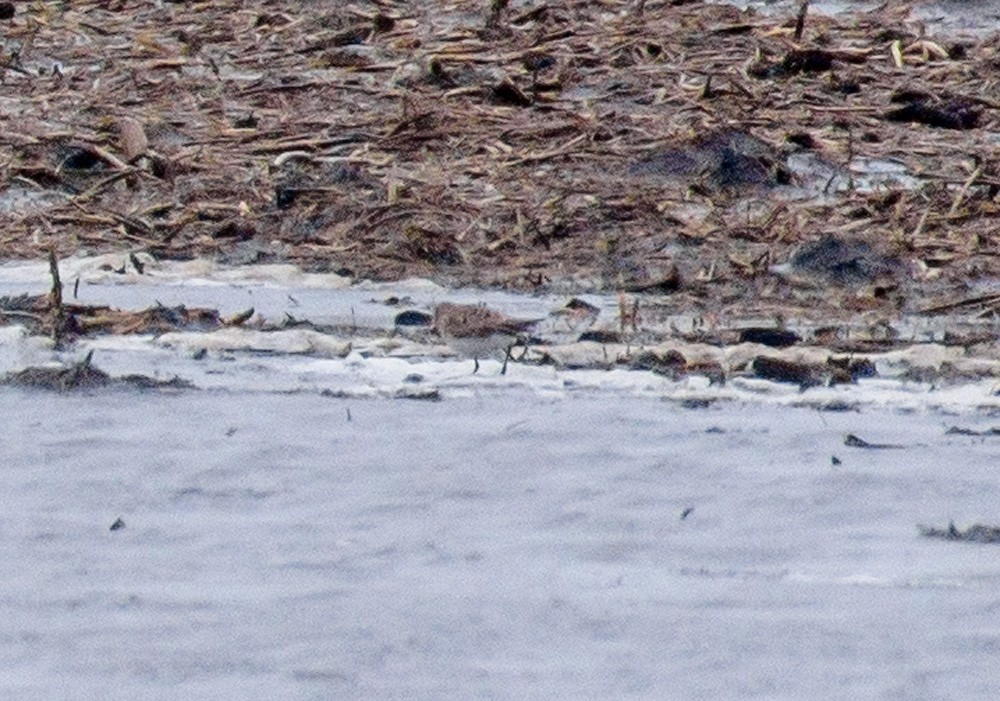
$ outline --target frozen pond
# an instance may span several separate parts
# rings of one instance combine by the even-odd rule
[[[738,376],[719,386],[702,377],[677,380],[627,369],[581,370],[515,363],[504,378],[493,360],[472,376],[471,362],[436,354],[395,334],[392,319],[403,308],[427,309],[444,300],[483,300],[519,316],[545,316],[566,298],[446,290],[426,282],[348,286],[329,276],[307,277],[285,268],[232,270],[151,263],[145,275],[109,273],[100,259],[63,261],[67,290],[79,276],[78,302],[141,310],[155,303],[206,306],[231,314],[251,306],[267,321],[290,315],[347,331],[313,335],[305,351],[259,335],[256,347],[234,347],[231,332],[94,337],[60,353],[18,327],[0,328],[0,372],[52,361],[71,362],[93,349],[95,363],[108,372],[182,378],[195,388],[177,392],[96,391],[69,395],[1,389],[5,475],[2,528],[1,696],[19,699],[280,699],[995,698],[1000,689],[993,667],[1000,631],[992,622],[1000,599],[1000,548],[922,538],[916,527],[999,523],[998,436],[948,433],[950,426],[986,431],[1000,425],[1000,399],[992,379],[940,388],[882,378],[808,390]],[[44,264],[0,266],[0,295],[47,290]],[[847,434],[898,448],[866,449],[844,445]],[[442,401],[391,399],[408,386]],[[605,317],[615,312],[615,298],[589,297]],[[338,343],[350,343],[346,355],[325,351]]]
[[[644,698],[891,699],[996,698],[1000,549],[920,538],[915,525],[1000,521],[996,440],[945,433],[950,426],[992,428],[990,416],[872,409],[841,413],[723,401],[697,410],[664,400],[591,394],[546,398],[537,392],[498,388],[443,402],[337,399],[308,394],[191,391],[173,395],[112,392],[79,397],[3,390],[5,478],[2,518],[2,690],[4,698],[519,699]],[[904,448],[868,451],[843,445],[847,432]]]

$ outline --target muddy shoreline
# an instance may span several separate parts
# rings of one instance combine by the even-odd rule
[[[446,288],[425,279],[357,284],[335,275],[304,275],[292,265],[221,267],[206,260],[168,263],[140,255],[141,274],[118,254],[58,261],[61,283],[52,277],[52,264],[0,265],[0,319],[7,324],[0,340],[0,385],[62,391],[223,389],[229,391],[304,392],[336,397],[373,397],[436,400],[518,387],[557,397],[590,392],[658,397],[699,408],[720,401],[785,403],[839,411],[872,404],[994,412],[1000,401],[1000,363],[992,324],[925,319],[922,326],[913,318],[894,326],[809,325],[797,319],[780,326],[774,319],[718,318],[669,313],[641,295],[561,295]],[[474,360],[451,346],[431,328],[432,310],[448,301],[461,304],[482,303],[533,323],[512,351],[510,373],[502,374],[501,354],[480,357],[483,371],[474,374]]]

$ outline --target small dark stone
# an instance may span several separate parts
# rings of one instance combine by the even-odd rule
[[[866,448],[873,447],[870,443],[853,434],[848,434],[844,440],[844,445],[849,447]]]
[[[841,459],[840,459],[835,455],[831,457],[831,464],[834,466],[840,466],[842,463]]]
[[[596,316],[600,310],[598,307],[583,300],[577,297],[574,297],[568,301],[564,307],[564,309],[571,310],[577,310],[590,313]]]
[[[493,102],[503,105],[522,107],[528,107],[532,105],[532,101],[510,78],[506,77],[493,87],[490,91]]]
[[[682,512],[680,516],[680,520],[685,520],[688,516],[692,514],[694,510],[694,507],[686,507]]]
[[[852,358],[849,363],[848,367],[853,379],[875,377],[878,375],[876,364],[871,359],[865,358]]]
[[[424,376],[418,373],[411,373],[404,377],[403,382],[409,384],[418,384],[424,381]]]
[[[279,27],[285,25],[288,21],[280,14],[260,13],[257,17],[254,23],[254,27]]]
[[[783,58],[782,67],[787,75],[793,75],[799,73],[814,73],[828,71],[833,67],[833,55],[829,52],[818,49],[809,49],[805,50],[792,50]]]
[[[257,230],[252,224],[236,219],[232,219],[222,224],[212,235],[214,238],[219,239],[224,238],[245,241],[254,238],[257,234]]]
[[[252,113],[249,114],[238,116],[232,119],[231,123],[233,128],[240,129],[253,129],[257,128],[259,121],[257,117]]]
[[[165,158],[157,155],[152,155],[149,157],[150,167],[150,173],[156,177],[162,179],[166,178],[171,174],[172,168],[171,162]]]
[[[785,382],[799,384],[803,389],[821,384],[821,376],[816,367],[804,364],[766,356],[757,356],[752,362],[752,370],[756,377],[777,382]]]
[[[831,372],[835,382],[855,382],[860,378],[877,377],[877,368],[872,360],[865,358],[857,358],[846,356],[840,357],[832,357],[827,360],[827,365]]]
[[[739,337],[739,343],[756,343],[770,347],[783,348],[794,345],[802,340],[800,336],[793,332],[787,330],[763,328],[751,327],[742,330]]]
[[[832,400],[821,403],[815,407],[817,411],[830,412],[846,412],[857,411],[857,405],[843,400]]]
[[[933,96],[929,93],[918,90],[902,90],[896,92],[890,96],[890,102],[898,104],[915,103],[923,103],[933,100]]]
[[[844,95],[851,95],[860,93],[862,89],[860,83],[854,80],[838,80],[833,83],[833,89]]]
[[[883,118],[888,121],[921,123],[931,127],[958,130],[974,129],[978,124],[983,110],[977,105],[965,99],[938,100],[918,94],[914,95],[908,94],[901,96],[893,96],[893,102],[905,102],[904,106],[886,113]]]
[[[433,317],[427,313],[414,310],[407,310],[399,314],[395,317],[394,324],[397,326],[428,326],[432,323]]]
[[[621,339],[618,332],[607,330],[590,330],[580,335],[577,341],[584,342],[588,341],[605,344],[620,343]]]
[[[817,143],[813,136],[807,132],[797,132],[786,135],[786,140],[790,143],[794,144],[802,148],[812,150],[818,147]]]
[[[72,148],[63,159],[61,165],[63,169],[82,171],[96,169],[102,166],[103,162],[96,154],[89,150],[80,148]]]
[[[439,390],[435,388],[419,388],[403,387],[396,391],[393,396],[398,399],[410,399],[414,400],[435,402],[441,400],[441,396]]]
[[[368,26],[360,25],[340,32],[333,36],[329,41],[332,46],[338,47],[362,44],[368,39],[371,33],[371,29]]]
[[[853,434],[848,434],[844,440],[844,445],[848,447],[867,449],[894,449],[903,448],[904,446],[897,444],[871,443]]]
[[[714,399],[702,398],[689,398],[681,401],[679,405],[685,409],[697,410],[704,409],[711,407],[714,402]]]
[[[296,189],[284,187],[277,187],[275,190],[275,199],[276,207],[282,210],[290,208],[294,203],[300,192]]]
[[[779,79],[786,76],[787,72],[781,63],[777,63],[770,61],[758,61],[749,67],[748,74],[753,77],[764,80],[775,79]]]
[[[395,28],[395,19],[379,12],[372,20],[372,26],[375,33],[383,33],[391,31]]]
[[[533,72],[539,72],[555,65],[556,61],[551,55],[545,54],[530,54],[523,59],[522,63],[526,70]]]
[[[887,44],[898,40],[908,45],[919,37],[905,31],[902,27],[894,27],[890,26],[882,29],[874,34],[873,41]]]
[[[675,265],[668,265],[664,268],[657,270],[642,268],[633,272],[633,279],[625,281],[625,290],[632,293],[645,292],[664,294],[675,292],[681,285],[679,273]]]
[[[0,20],[9,20],[13,18],[16,12],[13,3],[9,2],[0,2]]]
[[[127,526],[121,518],[117,518],[114,522],[109,529],[111,531],[115,531],[123,529]]]

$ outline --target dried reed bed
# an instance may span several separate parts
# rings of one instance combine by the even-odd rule
[[[898,4],[834,20],[806,12],[770,18],[716,4],[623,0],[521,3],[501,0],[397,2],[20,2],[6,26],[0,140],[2,176],[0,256],[37,257],[47,251],[145,250],[159,257],[217,256],[232,262],[280,260],[382,280],[418,274],[449,282],[532,289],[540,286],[671,291],[676,304],[746,313],[831,313],[837,306],[891,313],[966,299],[970,282],[1000,273],[996,228],[1000,179],[995,144],[997,39],[934,38]],[[730,186],[703,168],[649,176],[635,166],[719,132],[750,135],[772,150],[758,159],[769,171],[782,170],[788,152],[806,152],[848,184],[836,191],[791,198],[771,181]],[[787,259],[798,244],[828,235],[860,237],[907,262],[907,276],[827,291],[825,284],[796,287],[768,272],[770,265]],[[919,187],[852,188],[864,159],[902,163]]]

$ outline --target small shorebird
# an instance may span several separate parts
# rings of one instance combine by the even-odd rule
[[[436,307],[433,322],[433,328],[453,350],[462,355],[472,357],[475,363],[474,374],[479,368],[479,358],[489,356],[504,350],[505,355],[500,375],[505,374],[512,347],[516,344],[519,338],[540,320],[521,320],[513,318],[483,306],[442,303]]]

